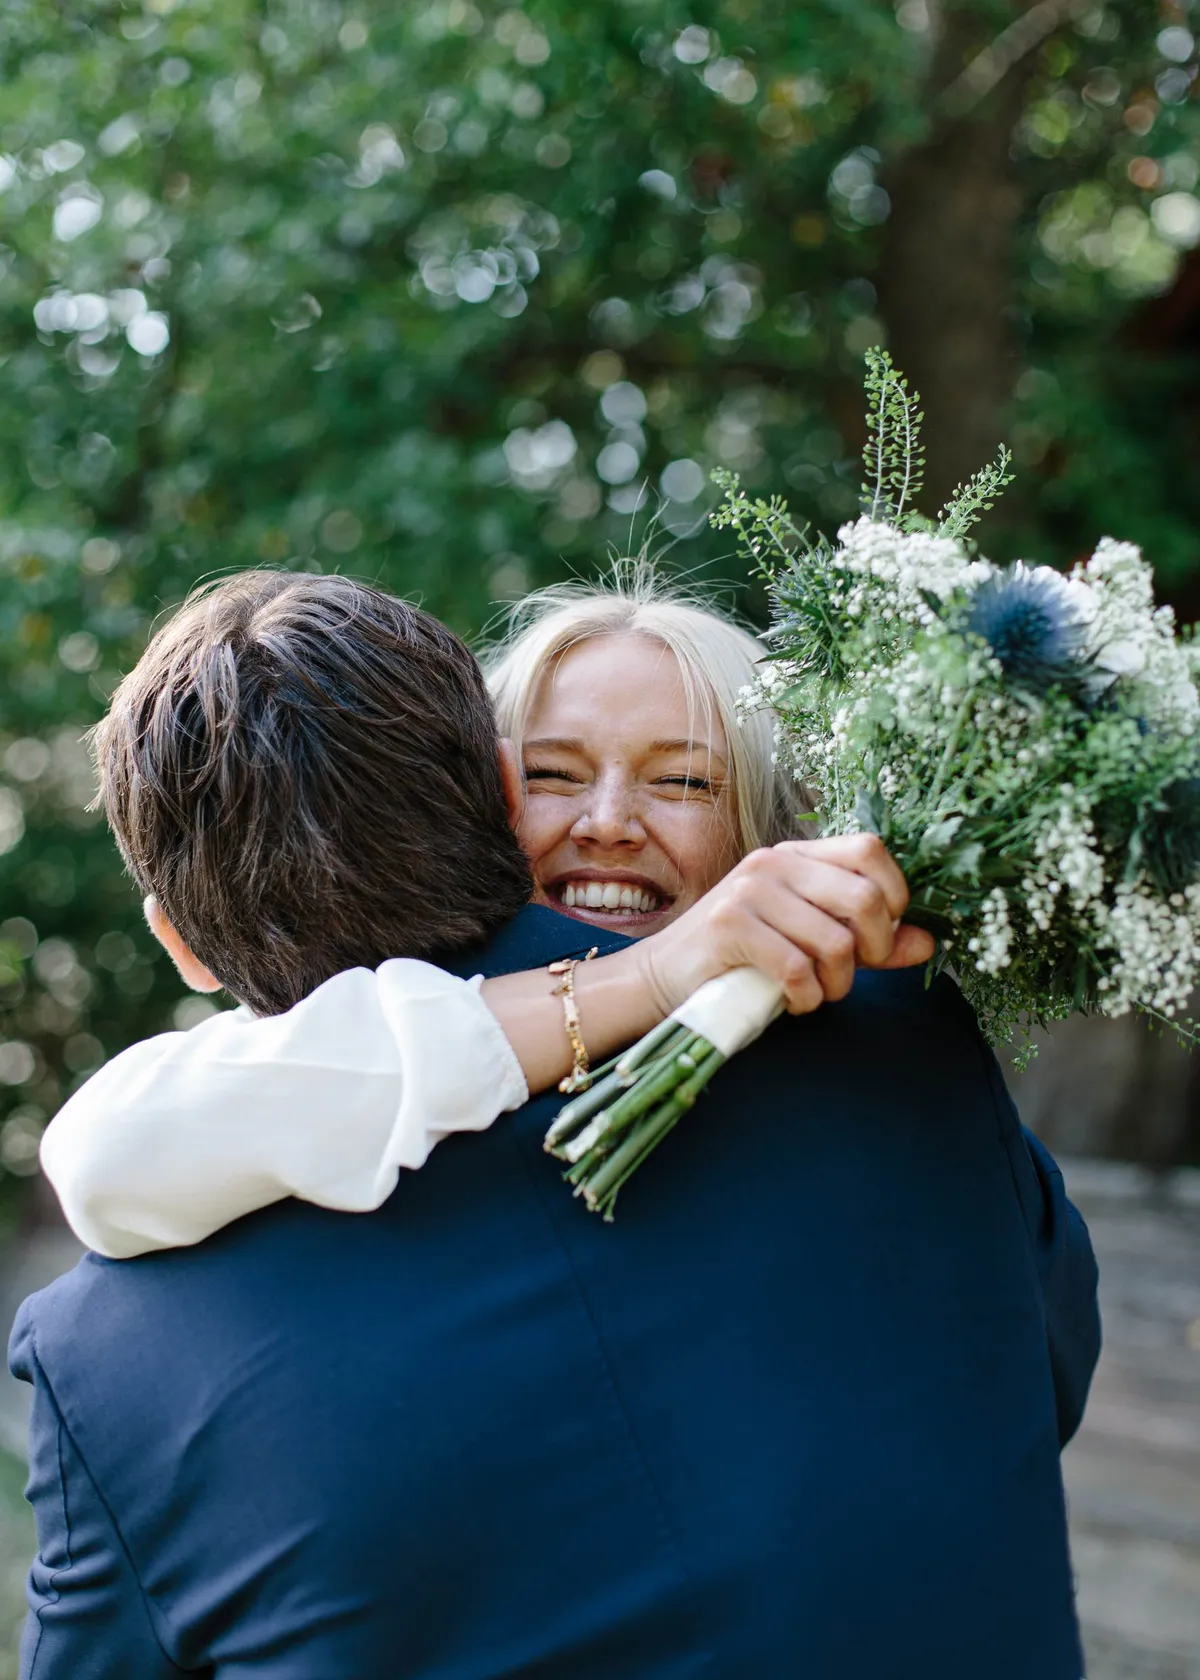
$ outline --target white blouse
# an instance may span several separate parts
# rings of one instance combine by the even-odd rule
[[[291,1195],[339,1211],[366,1211],[380,1206],[393,1191],[401,1168],[419,1169],[436,1143],[452,1132],[485,1130],[500,1113],[520,1107],[529,1097],[524,1074],[506,1036],[479,993],[481,976],[466,982],[420,960],[394,959],[375,970],[355,969],[335,976],[283,1015],[258,1018],[243,1008],[214,1016],[188,1032],[166,1033],[125,1050],[89,1079],[52,1120],[42,1140],[41,1161],[73,1230],[88,1247],[114,1259],[198,1242],[233,1220]]]

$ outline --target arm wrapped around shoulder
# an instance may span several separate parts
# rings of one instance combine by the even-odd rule
[[[414,959],[391,959],[374,971],[358,968],[334,976],[285,1013],[257,1019],[245,1011],[221,1014],[186,1033],[168,1033],[129,1048],[101,1069],[61,1109],[42,1138],[42,1164],[74,1231],[85,1244],[112,1259],[196,1243],[236,1219],[290,1195],[349,1213],[377,1208],[393,1192],[401,1169],[419,1170],[438,1141],[455,1131],[484,1130],[499,1114],[524,1102],[529,1094],[521,1067],[476,984]]]

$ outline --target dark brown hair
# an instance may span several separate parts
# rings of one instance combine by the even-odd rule
[[[513,915],[531,893],[528,866],[509,825],[493,718],[477,663],[459,639],[430,615],[350,578],[251,571],[199,591],[154,637],[94,733],[104,809],[129,869],[142,891],[153,894],[183,940],[229,991],[261,1014],[278,1013],[341,970],[398,956],[427,957],[477,943]]]

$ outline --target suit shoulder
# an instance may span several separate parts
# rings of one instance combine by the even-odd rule
[[[944,973],[928,983],[924,967],[892,972],[859,970],[849,996],[838,1004],[824,1005],[811,1019],[857,1031],[872,1023],[878,1031],[894,1026],[899,1030],[925,1028],[978,1040],[978,1027],[973,1013],[954,980]]]
[[[74,1267],[25,1300],[14,1323],[13,1340],[36,1341],[38,1358],[48,1373],[109,1365],[131,1339],[169,1346],[184,1345],[190,1340],[189,1321],[216,1295],[230,1296],[228,1272],[250,1266],[278,1247],[277,1229],[319,1222],[322,1210],[287,1202],[240,1220],[200,1245],[151,1253],[137,1258],[114,1260],[86,1251]]]
[[[754,1057],[765,1079],[793,1084],[799,1072],[807,1078],[821,1074],[854,1090],[875,1086],[877,1080],[901,1076],[912,1089],[958,1082],[965,1091],[990,1084],[990,1055],[972,1011],[953,981],[942,975],[927,986],[923,969],[889,973],[861,971],[846,999],[798,1017],[785,1016],[742,1055]],[[742,1079],[743,1093],[751,1090]]]
[[[299,1253],[314,1270],[336,1270],[336,1228],[324,1229],[344,1217],[294,1202],[240,1220],[202,1245],[112,1261],[88,1252],[74,1268],[22,1303],[13,1328],[9,1352],[13,1374],[36,1385],[46,1384],[92,1462],[103,1465],[107,1450],[95,1427],[97,1419],[125,1418],[130,1429],[159,1426],[163,1404],[184,1404],[184,1397],[201,1393],[214,1374],[236,1359],[245,1335],[262,1326],[286,1295],[292,1262]]]
[[[74,1267],[22,1302],[15,1317],[9,1339],[9,1362],[14,1375],[31,1381],[33,1366],[42,1360],[47,1349],[89,1339],[100,1331],[108,1314],[96,1311],[103,1297],[110,1293],[110,1281],[106,1275],[117,1265],[89,1252],[84,1254]]]

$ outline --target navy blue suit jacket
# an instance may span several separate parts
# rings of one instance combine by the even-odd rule
[[[1079,1680],[1081,1671],[1059,1465],[1059,1445],[1077,1424],[1098,1347],[1094,1266],[1086,1233],[1048,1156],[1024,1139],[994,1063],[955,988],[913,975],[861,975],[847,1001],[778,1025],[718,1077],[709,1095],[625,1190],[612,1228],[574,1202],[540,1143],[559,1099],[548,1095],[481,1135],[450,1138],[377,1214],[347,1217],[290,1201],[240,1222],[195,1249],[115,1263],[92,1257],[24,1305],[12,1336],[12,1369],[34,1385],[30,1491],[40,1534],[21,1674],[39,1680],[162,1680],[182,1674],[263,1680],[682,1680]],[[580,924],[530,909],[464,970],[507,971],[580,951]]]

